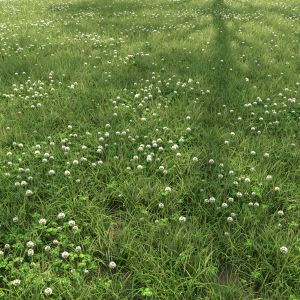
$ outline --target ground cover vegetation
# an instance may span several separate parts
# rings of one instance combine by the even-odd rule
[[[211,299],[300,299],[300,242],[299,231],[300,209],[299,103],[300,81],[300,6],[298,0],[227,0],[43,0],[1,0],[0,8],[0,299],[178,299],[182,300]]]

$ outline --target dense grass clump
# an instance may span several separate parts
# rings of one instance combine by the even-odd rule
[[[0,299],[153,299],[163,300],[230,299],[257,299],[300,300],[300,166],[299,133],[300,109],[299,103],[300,81],[300,8],[298,0],[107,0],[0,0]]]

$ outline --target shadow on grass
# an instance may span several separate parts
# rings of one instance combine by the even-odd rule
[[[196,30],[201,31],[209,27],[209,23],[202,24],[198,22],[195,27],[184,28],[180,31],[173,30],[169,32],[162,30],[163,38],[159,41],[166,46],[158,49],[140,43],[140,41],[152,39],[157,42],[153,36],[153,29],[159,29],[165,26],[164,20],[141,18],[133,18],[129,23],[127,17],[123,18],[114,17],[113,13],[134,11],[136,15],[150,7],[140,2],[125,1],[116,3],[105,1],[88,1],[84,0],[72,4],[61,11],[62,15],[77,14],[88,12],[95,12],[107,16],[102,28],[113,33],[120,28],[123,34],[128,34],[130,39],[131,52],[150,51],[151,55],[149,59],[136,59],[135,64],[131,65],[113,67],[114,79],[110,83],[110,87],[116,89],[131,88],[133,84],[141,78],[150,77],[153,70],[153,59],[159,64],[160,59],[165,58],[169,73],[178,75],[182,77],[203,78],[203,86],[210,89],[211,95],[205,102],[205,108],[208,113],[200,120],[208,130],[217,126],[215,136],[218,128],[227,126],[226,121],[217,117],[217,112],[222,111],[224,104],[232,106],[240,106],[239,100],[246,92],[241,77],[243,73],[240,67],[240,61],[232,47],[233,43],[240,45],[241,40],[237,33],[237,27],[241,20],[239,16],[246,17],[257,10],[247,5],[247,9],[240,10],[227,5],[223,0],[212,0],[208,5],[200,6],[199,15],[209,16],[215,35],[207,54],[202,54],[199,49],[198,53],[187,55],[187,51],[183,48],[181,42],[185,43],[186,37]],[[96,90],[94,86],[86,90],[87,95],[83,95],[88,99],[93,98]],[[170,21],[175,25],[180,25],[181,19]],[[256,67],[251,61],[247,61],[251,70]],[[87,28],[81,30],[96,30],[91,26],[83,25]],[[187,73],[185,68],[186,65],[192,66]],[[260,51],[259,46],[248,44],[254,46],[256,51]],[[94,73],[96,83],[99,74]],[[188,0],[184,4],[189,5]],[[175,42],[174,48],[171,43]],[[179,46],[176,46],[177,41]]]
[[[212,7],[213,25],[215,29],[216,34],[215,41],[215,51],[214,55],[215,71],[215,79],[217,87],[216,91],[218,99],[216,99],[217,103],[228,102],[229,98],[229,90],[231,75],[228,67],[235,65],[234,59],[230,48],[230,44],[233,37],[232,33],[229,31],[222,15],[222,11],[227,7],[222,0],[214,0]],[[211,105],[215,106],[216,102]]]
[[[208,113],[204,116],[203,124],[207,129],[210,136],[211,144],[209,148],[211,148],[212,152],[217,152],[216,154],[220,155],[216,145],[220,145],[220,129],[228,125],[223,118],[219,118],[217,115],[218,112],[223,112],[223,105],[233,104],[231,100],[236,100],[241,92],[242,88],[239,86],[240,82],[237,77],[241,73],[239,69],[238,63],[231,46],[233,42],[239,43],[239,40],[234,32],[228,26],[225,16],[230,9],[224,2],[223,0],[213,0],[210,10],[212,18],[212,24],[215,34],[211,51],[211,59],[208,63],[209,70],[208,73],[208,81],[211,91],[211,95],[205,102],[206,109]]]

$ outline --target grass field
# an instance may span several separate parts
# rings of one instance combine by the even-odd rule
[[[98,0],[0,0],[0,9],[0,299],[101,299],[216,300],[245,299],[300,300],[300,147],[299,132],[300,110],[300,0]]]

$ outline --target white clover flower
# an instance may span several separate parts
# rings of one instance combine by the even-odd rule
[[[170,193],[172,191],[171,187],[166,187],[165,190],[166,193]]]
[[[179,222],[182,223],[186,222],[186,217],[184,216],[180,216],[179,218]]]
[[[75,231],[79,229],[77,225],[76,225],[72,227],[72,230]]]
[[[267,175],[266,180],[271,181],[273,177],[271,176],[273,175]]]
[[[209,203],[215,203],[216,200],[215,197],[210,197],[208,200]]]
[[[69,256],[70,255],[69,252],[65,251],[61,253],[61,257],[64,259],[67,259]]]
[[[55,175],[55,171],[53,170],[49,170],[48,174],[52,176],[53,175]]]
[[[81,246],[76,246],[75,251],[77,252],[81,252],[82,250]]]
[[[192,160],[193,162],[197,162],[198,161],[198,157],[193,157]]]
[[[288,248],[284,246],[280,247],[280,252],[284,254],[287,254],[288,252]]]
[[[284,211],[283,210],[279,210],[278,212],[278,216],[283,216],[284,215]]]
[[[278,192],[279,190],[280,192],[280,187],[277,186],[273,189]]]
[[[230,224],[231,223],[233,222],[233,218],[231,216],[227,218],[227,220]]]
[[[142,170],[143,168],[143,166],[142,165],[138,165],[137,168],[138,170]]]
[[[164,204],[163,203],[159,203],[158,207],[159,205],[159,208],[163,209],[161,208],[164,208]]]
[[[44,248],[44,250],[48,252],[49,251],[51,250],[51,247],[48,245],[47,244]]]
[[[64,173],[65,176],[70,176],[71,172],[70,174],[70,171],[66,170]]]
[[[59,219],[64,219],[65,217],[65,213],[64,212],[60,212],[57,217]]]
[[[12,285],[16,286],[15,287],[20,285],[21,284],[21,280],[20,279],[16,279],[12,281]]]
[[[180,147],[176,144],[175,144],[171,147],[172,150],[176,150]]]
[[[32,256],[34,255],[34,250],[32,248],[27,251],[27,255],[31,257]]]
[[[53,294],[53,290],[52,289],[48,287],[48,289],[47,287],[44,291],[44,294],[47,296],[51,296]]]
[[[12,218],[14,219],[12,219],[14,223],[16,223],[20,220],[19,219],[16,215],[15,217]]]
[[[25,196],[26,195],[28,197],[32,196],[33,194],[34,193],[30,190],[26,190]]]
[[[39,224],[42,225],[46,225],[47,222],[46,219],[43,218],[39,220]]]
[[[69,220],[68,223],[68,224],[70,227],[74,227],[76,224],[77,223],[73,220]]]
[[[223,204],[222,202],[222,208],[227,208],[228,206],[228,204],[224,202]]]
[[[5,250],[10,250],[11,246],[10,248],[10,244],[5,244],[4,247]]]
[[[115,269],[117,265],[116,264],[114,261],[110,261],[112,262],[109,262],[109,268],[111,269]]]
[[[33,248],[35,246],[34,242],[30,241],[29,240],[26,244],[27,247],[29,248]]]
[[[215,163],[213,159],[209,159],[208,163],[210,164],[214,164]]]
[[[0,251],[0,257],[3,257],[4,255],[4,253],[1,249]]]

